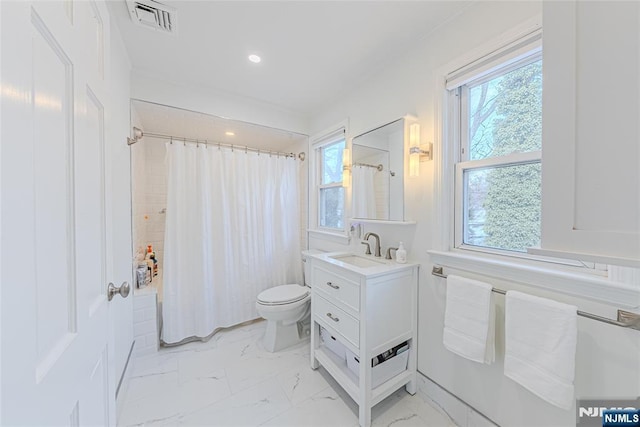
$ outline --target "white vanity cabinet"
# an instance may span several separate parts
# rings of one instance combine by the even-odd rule
[[[311,257],[312,310],[311,366],[314,370],[321,364],[359,405],[359,421],[361,426],[369,426],[371,422],[371,408],[402,386],[412,395],[416,390],[416,350],[418,265],[408,264],[398,264],[377,259],[373,266],[361,267],[341,261],[335,254],[319,254]],[[407,341],[409,346],[407,366],[374,389],[372,378],[373,369],[381,370],[381,366],[394,360],[390,359],[372,369],[371,362],[372,358]],[[350,370],[344,357],[339,356],[322,343],[320,336],[320,326],[340,343],[360,361],[369,361],[358,365],[358,376]],[[399,358],[393,363],[397,368]]]

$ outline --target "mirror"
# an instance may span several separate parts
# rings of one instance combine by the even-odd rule
[[[352,217],[362,219],[404,221],[404,149],[405,119],[403,118],[362,134],[353,138],[352,143]]]

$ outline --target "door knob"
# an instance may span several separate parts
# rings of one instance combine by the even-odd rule
[[[122,298],[126,298],[129,295],[130,291],[130,287],[129,283],[125,281],[120,287],[116,287],[113,283],[109,283],[108,288],[108,301],[111,301],[116,294],[120,294]]]

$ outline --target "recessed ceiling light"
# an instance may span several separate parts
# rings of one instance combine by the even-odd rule
[[[262,62],[260,56],[253,54],[252,54],[248,56],[248,58],[251,62],[256,63]]]
[[[230,136],[235,136],[235,133],[231,131],[227,131],[226,130],[225,135]]]

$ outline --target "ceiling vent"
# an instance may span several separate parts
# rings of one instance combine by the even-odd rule
[[[174,34],[177,29],[177,11],[173,8],[152,0],[126,0],[129,13],[134,23],[141,26],[163,32]]]

